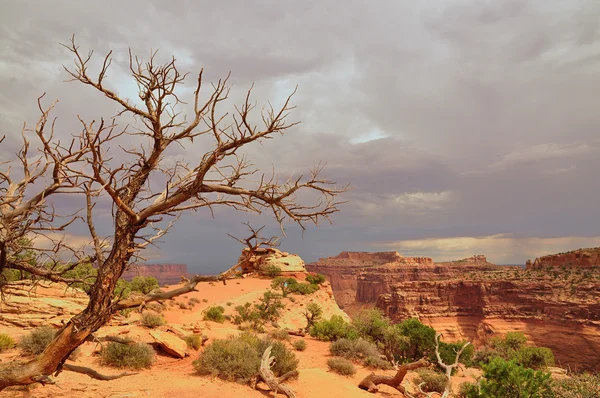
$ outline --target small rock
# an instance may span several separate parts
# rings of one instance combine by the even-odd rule
[[[174,357],[179,358],[184,358],[186,354],[187,349],[187,345],[185,341],[178,337],[170,333],[161,331],[151,331],[150,334],[166,353]]]

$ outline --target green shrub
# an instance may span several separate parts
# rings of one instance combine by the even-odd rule
[[[456,357],[456,353],[463,347],[466,341],[461,341],[453,343],[440,342],[439,349],[441,358],[445,364],[450,364],[454,363]],[[468,367],[472,366],[475,350],[472,344],[469,344],[462,352],[459,358],[459,362],[463,364]]]
[[[224,340],[215,340],[203,350],[198,359],[193,363],[194,367],[199,374],[212,375],[226,380],[247,383],[257,374],[260,366],[260,360],[266,348],[272,346],[271,355],[276,359],[271,369],[276,377],[297,369],[298,361],[293,352],[287,349],[282,342],[269,339],[261,339],[254,335],[247,333],[243,333],[238,336],[232,336]]]
[[[340,315],[334,315],[328,320],[323,320],[315,323],[310,330],[310,335],[324,341],[335,341],[341,338],[356,339],[358,336],[356,332],[349,323],[347,323]]]
[[[29,354],[36,355],[42,353],[54,338],[56,333],[55,329],[49,326],[42,326],[31,331],[29,334],[22,337],[19,345],[24,353]]]
[[[0,333],[0,353],[7,350],[12,348],[15,346],[15,342],[9,335],[2,333]]]
[[[398,327],[400,334],[406,337],[406,344],[401,348],[400,353],[405,360],[411,361],[415,361],[425,356],[432,358],[434,357],[435,348],[435,344],[434,340],[435,336],[435,329],[425,325],[415,318],[409,318],[398,324],[394,327]]]
[[[302,351],[306,350],[307,346],[306,341],[303,339],[299,339],[294,341],[293,341],[292,345],[294,349],[295,349],[298,351]]]
[[[368,357],[379,357],[379,351],[375,345],[361,338],[353,340],[345,338],[341,338],[331,343],[330,347],[330,351],[333,356],[338,356],[350,359],[364,359]]]
[[[121,368],[141,369],[151,367],[154,360],[155,354],[154,350],[150,345],[143,343],[127,344],[123,344],[115,342],[109,342],[101,351],[101,361],[103,365],[111,366]]]
[[[421,387],[423,391],[428,392],[437,392],[442,393],[445,388],[447,380],[444,374],[438,372],[431,369],[422,368],[416,370],[418,377],[413,381],[417,386],[424,383]]]
[[[288,294],[293,290],[293,286],[297,285],[298,281],[293,278],[288,278],[277,276],[272,280],[271,284],[271,288],[276,289],[280,289],[283,297],[287,297]]]
[[[196,350],[198,350],[202,347],[203,337],[202,335],[196,334],[191,334],[193,335],[188,335],[184,336],[184,340],[189,348]]]
[[[160,314],[154,312],[148,311],[147,311],[142,314],[142,324],[147,327],[150,328],[155,328],[163,325],[166,324],[164,317]]]
[[[306,275],[306,280],[308,283],[318,285],[323,283],[327,280],[326,279],[325,275],[321,274],[311,274],[313,273]]]
[[[467,398],[550,398],[554,396],[551,387],[551,374],[523,367],[514,361],[506,361],[498,357],[494,357],[488,364],[483,367],[484,371],[483,377],[479,383],[479,388],[475,387],[469,389],[467,393]]]
[[[277,330],[273,330],[270,334],[270,337],[276,340],[284,341],[288,341],[290,340],[290,336],[287,329],[275,329]]]
[[[477,394],[478,389],[477,385],[474,384],[469,382],[464,382],[460,384],[459,389],[457,393],[457,398],[467,398],[473,394]]]
[[[220,323],[222,323],[225,321],[224,312],[225,311],[224,307],[220,306],[210,306],[206,311],[203,319]]]
[[[265,292],[259,300],[259,302],[254,305],[256,312],[257,310],[259,318],[265,321],[276,321],[280,316],[281,310],[285,307],[281,300],[281,296],[269,290]]]
[[[555,380],[552,383],[552,389],[556,397],[565,398],[596,398],[600,397],[600,374],[582,374],[573,376],[567,379]]]
[[[147,294],[154,290],[160,287],[157,279],[151,276],[147,277],[135,276],[130,284],[131,291],[139,292],[143,294]]]
[[[333,358],[329,358],[327,362],[329,369],[339,374],[347,376],[351,376],[355,374],[356,370],[352,362],[344,358],[335,357]]]
[[[367,367],[374,369],[376,369],[389,370],[393,368],[392,364],[389,362],[383,359],[378,356],[369,356],[364,359],[363,364]]]
[[[543,369],[554,365],[554,356],[551,350],[545,347],[540,347],[526,346],[518,349],[514,355],[514,359],[521,365],[528,368],[536,369]]]
[[[270,278],[274,278],[280,276],[282,271],[281,270],[278,266],[271,264],[269,265],[268,265],[262,269],[262,273],[266,276]]]
[[[323,312],[322,308],[318,304],[314,302],[310,302],[306,307],[303,314],[307,321],[306,331],[310,331],[315,322],[319,320]]]
[[[306,283],[297,283],[295,284],[294,284],[289,287],[290,291],[290,292],[302,295],[306,295],[311,294],[319,290],[320,289],[319,285],[312,284]]]
[[[379,309],[373,309],[369,310],[364,310],[359,312],[352,320],[352,325],[360,337],[370,340],[376,343],[383,343],[385,340],[387,331],[391,326],[390,320],[384,316],[383,312]]]

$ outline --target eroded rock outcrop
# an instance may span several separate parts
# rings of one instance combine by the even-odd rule
[[[370,258],[363,254],[359,260],[350,256],[336,256],[307,265],[308,270],[325,274],[331,282],[335,295],[343,309],[351,314],[362,308],[377,306],[393,319],[399,321],[411,317],[416,317],[443,333],[445,338],[456,339],[470,338],[478,345],[491,337],[511,331],[522,331],[537,345],[550,347],[561,365],[573,368],[600,369],[600,357],[595,353],[600,352],[600,270],[555,263],[553,271],[493,265],[482,255],[456,261],[439,263],[420,263],[408,261],[382,262],[377,254]],[[564,255],[565,260],[572,258]]]
[[[534,269],[554,267],[576,267],[587,268],[600,267],[600,247],[595,248],[579,249],[574,251],[544,256],[537,258],[532,262],[527,259],[526,268],[530,269]]]
[[[128,268],[128,270],[124,272],[122,278],[129,281],[133,279],[136,276],[140,276],[147,277],[151,276],[156,278],[160,284],[175,284],[180,282],[183,276],[188,277],[187,264],[131,264]]]
[[[283,272],[306,272],[305,263],[298,255],[280,251],[277,248],[258,248],[251,250],[248,248],[244,248],[236,266],[242,273],[251,273],[257,271],[262,271],[271,266],[277,267]]]

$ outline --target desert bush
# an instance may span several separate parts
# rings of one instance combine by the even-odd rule
[[[449,364],[454,363],[456,357],[456,353],[463,347],[466,341],[461,341],[453,343],[440,342],[439,346],[440,356],[445,364]],[[473,362],[473,358],[475,350],[472,344],[470,344],[464,349],[459,358],[459,362],[463,364],[468,367],[472,366]]]
[[[225,311],[224,307],[220,306],[210,306],[206,311],[203,319],[220,323],[222,323],[225,321],[224,312]]]
[[[407,361],[414,361],[426,356],[433,358],[435,350],[435,344],[434,340],[435,336],[435,329],[425,325],[415,318],[409,318],[398,324],[394,327],[398,327],[400,334],[406,337],[405,344],[399,351],[400,355]]]
[[[327,364],[330,370],[334,371],[336,373],[347,376],[351,376],[355,374],[356,370],[352,362],[344,358],[335,357],[328,359]]]
[[[43,326],[32,330],[29,334],[22,337],[19,345],[24,353],[29,354],[36,355],[42,353],[54,338],[56,333],[55,329],[49,326]]]
[[[182,302],[178,302],[177,305],[178,305],[180,309],[184,309],[184,310],[189,308],[189,307],[186,303]]]
[[[540,347],[526,346],[518,349],[513,356],[517,363],[525,367],[535,369],[543,369],[554,365],[554,356],[551,350],[545,347]]]
[[[262,274],[270,278],[274,278],[280,276],[282,271],[281,270],[278,266],[271,264],[269,265],[268,265],[262,269]]]
[[[15,346],[15,342],[9,335],[2,333],[0,333],[0,353],[7,350],[12,348]]]
[[[277,330],[273,330],[270,334],[270,337],[276,340],[284,341],[288,341],[290,340],[290,336],[287,329],[275,329]]]
[[[363,364],[367,367],[374,369],[376,369],[389,370],[393,368],[392,364],[389,362],[383,359],[378,356],[368,356],[370,357],[366,357],[363,361]]]
[[[283,298],[287,296],[293,290],[293,286],[297,285],[298,281],[293,278],[288,278],[277,276],[272,280],[271,284],[271,288],[281,290]]]
[[[160,287],[157,279],[151,276],[147,277],[135,276],[130,284],[131,291],[139,292],[143,294],[147,294],[151,292],[151,291]]]
[[[600,374],[579,374],[566,379],[552,381],[552,389],[556,397],[565,398],[596,398],[600,397]]]
[[[484,372],[483,377],[479,382],[479,387],[475,386],[468,389],[467,394],[468,398],[552,398],[554,394],[551,387],[551,375],[542,371],[536,371],[532,369],[523,367],[514,361],[506,361],[499,357],[494,357],[488,364],[483,366]]]
[[[189,301],[190,303],[194,303],[195,304],[200,303],[200,300],[198,298],[192,297],[194,298],[190,298]]]
[[[115,342],[111,342],[102,349],[100,354],[102,364],[109,366],[121,368],[141,369],[151,367],[154,360],[155,354],[154,350],[150,345],[143,343],[127,344],[123,344]]]
[[[477,385],[474,384],[469,382],[464,382],[459,385],[459,388],[457,394],[456,393],[457,398],[467,398],[472,394],[477,394],[477,389],[478,389]]]
[[[331,343],[330,347],[330,351],[333,356],[338,356],[350,359],[363,359],[369,357],[379,357],[380,353],[376,346],[372,343],[361,338],[352,340],[353,339],[341,338]]]
[[[163,325],[166,324],[164,317],[160,314],[154,312],[148,311],[147,311],[142,314],[142,319],[141,317],[142,323],[143,325],[149,328],[155,328]]]
[[[416,370],[418,377],[413,381],[417,385],[421,385],[419,384],[424,383],[421,387],[425,392],[437,392],[442,393],[445,388],[447,379],[444,374],[438,372],[431,369],[422,368]]]
[[[356,339],[358,336],[356,332],[349,323],[344,320],[340,315],[334,315],[328,320],[321,320],[313,325],[310,330],[310,335],[320,340],[327,341],[335,341],[341,338]]]
[[[253,306],[258,313],[260,319],[267,321],[276,321],[280,316],[281,310],[285,307],[281,300],[281,296],[280,295],[269,290],[265,292],[259,300],[260,301]]]
[[[306,295],[311,294],[319,290],[320,289],[319,285],[312,284],[308,283],[298,283],[298,282],[288,287],[290,291],[290,292],[302,295]]]
[[[164,311],[165,307],[164,305],[156,302],[151,302],[153,303],[148,303],[144,308],[150,311],[153,311],[157,313],[161,313]]]
[[[187,335],[183,338],[189,348],[196,350],[199,350],[202,346],[202,344],[203,336],[198,334],[194,334],[190,335]]]
[[[120,315],[126,317],[124,318],[128,318],[133,311],[133,308],[127,308],[119,311],[119,313]]]
[[[321,306],[314,302],[310,302],[306,307],[303,314],[306,318],[307,322],[306,330],[310,330],[314,324],[314,323],[318,321],[322,315],[323,311]]]
[[[293,341],[292,345],[294,349],[295,349],[298,351],[302,351],[306,350],[307,346],[306,341],[303,339],[299,339],[294,341]]]
[[[263,339],[248,333],[243,333],[238,336],[232,336],[224,340],[215,340],[203,350],[198,359],[193,363],[194,367],[199,374],[212,375],[226,380],[247,383],[257,374],[260,366],[260,360],[266,348],[272,346],[272,356],[276,359],[271,369],[276,377],[297,369],[298,361],[295,356],[282,342],[269,339]]]
[[[311,274],[313,273],[306,275],[306,280],[308,283],[318,285],[323,283],[327,280],[326,279],[325,275],[321,274]]]

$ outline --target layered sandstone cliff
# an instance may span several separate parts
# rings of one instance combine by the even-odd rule
[[[347,264],[338,256],[307,265],[307,270],[325,274],[331,282],[335,296],[344,310],[351,314],[360,308],[377,306],[395,321],[415,316],[444,334],[445,338],[452,339],[470,338],[478,345],[491,337],[511,331],[522,331],[537,345],[550,347],[563,367],[600,369],[600,304],[600,270],[595,268],[559,267],[550,271],[538,269],[498,266],[489,263],[483,255],[453,262],[416,264],[408,260],[382,264],[378,255],[370,259],[363,255],[360,259],[362,267],[348,257]]]
[[[128,269],[123,275],[123,279],[130,281],[137,276],[149,277],[150,276],[154,277],[158,280],[160,284],[175,284],[181,282],[182,276],[186,277],[188,276],[187,265],[183,264],[131,264]]]
[[[553,267],[578,267],[587,268],[600,267],[600,247],[595,248],[579,249],[574,251],[544,256],[537,258],[532,262],[527,259],[526,268],[531,269],[535,269]]]

